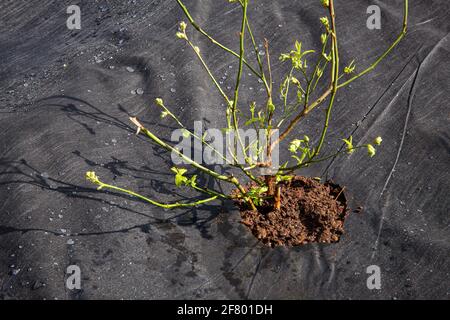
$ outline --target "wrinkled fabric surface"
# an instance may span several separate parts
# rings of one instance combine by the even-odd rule
[[[152,101],[161,96],[189,127],[201,119],[208,128],[221,128],[226,125],[222,102],[192,51],[173,35],[184,15],[174,0],[80,1],[82,30],[68,31],[66,10],[72,1],[1,1],[0,57],[0,298],[7,299],[322,299],[449,299],[449,145],[450,5],[446,0],[410,1],[409,33],[403,42],[373,72],[339,91],[324,151],[327,155],[343,145],[341,139],[352,134],[355,141],[368,142],[380,134],[384,141],[372,160],[363,151],[311,167],[298,174],[328,178],[344,186],[353,208],[363,206],[361,213],[351,213],[346,223],[346,233],[338,244],[269,249],[259,243],[243,225],[233,204],[216,202],[188,210],[166,211],[116,193],[99,192],[83,178],[86,171],[96,171],[103,181],[127,187],[161,201],[201,199],[199,195],[173,186],[170,154],[137,135],[127,117],[136,115],[154,132],[168,141],[175,124],[162,119]],[[373,62],[395,39],[401,29],[402,1],[336,0],[337,23],[342,66],[354,59],[359,70]],[[291,49],[296,38],[302,41],[304,47],[319,50],[321,29],[318,19],[325,14],[318,1],[252,1],[249,14],[258,43],[269,40],[276,88],[287,67],[276,58]],[[185,0],[195,20],[219,40],[237,51],[240,9],[227,1]],[[234,83],[238,61],[211,45],[188,27],[188,32],[226,88]],[[308,134],[315,143],[324,115],[322,106],[296,128],[293,137]],[[247,103],[262,96],[257,81],[246,70],[241,100]],[[367,6],[377,4],[383,13],[381,30],[366,29]],[[82,290],[66,289],[66,268],[70,265],[80,266]],[[367,289],[367,266],[380,266],[381,290]],[[229,186],[217,184],[208,177],[200,176],[202,185],[229,190]]]

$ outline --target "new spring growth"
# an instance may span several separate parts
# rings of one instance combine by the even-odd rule
[[[356,65],[355,67],[354,60],[352,60],[350,64],[344,68],[344,72],[345,74],[349,74],[354,72]]]
[[[176,34],[176,36],[180,39],[182,39],[187,40],[186,29],[187,25],[183,20],[179,25],[179,30]]]
[[[300,86],[300,82],[296,77],[292,76],[291,78],[291,82],[293,85]]]
[[[91,171],[87,172],[86,171],[86,176],[85,176],[87,180],[94,184],[98,185],[99,187],[96,189],[100,190],[104,185],[99,179],[95,172]]]
[[[368,144],[367,147],[368,154],[371,158],[372,157],[376,154],[376,149],[372,146],[374,145]],[[378,137],[374,139],[373,143],[376,145],[381,145],[382,141],[382,139],[379,135]]]
[[[189,179],[183,175],[187,172],[187,169],[181,168],[172,167],[171,170],[171,171],[175,173],[175,185],[179,187],[180,186],[184,185],[187,186],[195,187],[196,185],[196,180],[197,176],[195,175],[193,176]]]
[[[329,28],[329,21],[327,17],[321,17],[320,20],[320,22],[324,25],[328,32]]]
[[[309,141],[310,141],[309,137],[305,135],[303,140],[297,139],[294,140],[290,142],[289,150],[292,154],[292,158],[294,158],[297,162],[297,164],[302,164],[306,156],[311,157],[309,145]],[[296,154],[300,151],[301,153],[298,157]]]
[[[170,112],[164,104],[163,100],[160,98],[156,98],[155,101],[156,104],[164,110],[162,111],[160,116],[162,119],[168,116],[172,117],[173,119],[177,120],[175,116]]]
[[[282,173],[292,173],[296,170],[341,154],[352,153],[358,149],[366,149],[371,158],[375,155],[377,146],[382,143],[381,137],[375,138],[370,144],[354,145],[351,136],[343,140],[347,146],[333,155],[317,158],[320,152],[326,137],[335,96],[339,88],[346,86],[375,68],[392,50],[406,34],[408,11],[408,0],[404,0],[404,15],[402,32],[387,50],[364,70],[356,72],[354,60],[341,71],[335,22],[334,4],[332,0],[314,1],[328,12],[317,23],[321,29],[319,34],[323,49],[317,54],[316,68],[308,70],[306,66],[306,57],[310,63],[312,51],[306,51],[298,40],[293,48],[279,58],[291,65],[292,72],[284,76],[280,89],[283,99],[282,118],[277,126],[270,122],[277,116],[274,103],[272,89],[273,84],[267,43],[266,48],[267,68],[264,68],[264,61],[257,59],[260,71],[251,63],[245,59],[244,45],[252,40],[255,51],[260,52],[253,37],[248,20],[247,10],[250,0],[227,0],[242,9],[241,31],[239,35],[240,52],[234,51],[218,42],[195,22],[182,0],[177,0],[191,26],[214,44],[240,60],[240,67],[246,67],[257,76],[267,91],[266,104],[259,107],[254,104],[250,106],[251,118],[245,120],[245,125],[257,123],[261,128],[270,131],[279,128],[284,123],[286,127],[278,138],[272,142],[268,134],[266,145],[259,143],[247,146],[242,142],[241,151],[247,161],[249,150],[257,150],[250,156],[255,158],[255,165],[251,160],[246,162],[251,167],[237,166],[249,179],[255,182],[255,186],[247,190],[234,175],[223,175],[196,162],[176,148],[165,142],[148,130],[135,117],[129,119],[137,128],[137,133],[143,133],[156,144],[181,156],[193,167],[222,182],[230,183],[240,191],[238,197],[244,200],[252,210],[257,210],[255,205],[263,205],[262,199],[273,199],[274,208],[279,209],[281,204],[281,192],[277,191],[276,184],[291,177]],[[278,161],[278,152],[272,152],[290,133],[305,116],[328,100],[327,113],[318,143],[314,147],[308,137],[298,138],[292,141],[289,146],[290,156],[298,162],[293,166],[289,166],[289,161],[279,168],[279,171],[271,172],[264,181],[254,176],[251,170],[265,166],[274,160]],[[134,196],[159,207],[166,208],[188,207],[208,202],[219,198],[231,198],[232,196],[197,186],[195,175],[188,175],[187,168],[171,168],[177,186],[187,186],[203,193],[208,194],[209,198],[191,203],[162,204],[133,192],[101,182],[94,172],[87,172],[85,177],[99,188],[111,189]],[[191,42],[187,35],[187,22],[179,22],[176,37],[186,41],[193,50],[211,79],[225,99],[227,127],[222,130],[226,133],[231,132],[234,123],[238,133],[241,114],[236,106],[244,104],[239,98],[239,91],[241,68],[234,92],[234,103],[227,95],[216,80],[200,53],[200,49]],[[184,138],[193,135],[165,105],[162,99],[158,98],[155,103],[161,108],[161,117],[174,119],[182,129]],[[313,94],[319,78],[330,75],[333,84],[321,94]],[[260,154],[267,154],[267,163],[256,163]],[[351,78],[343,82],[339,82],[343,74],[353,74]],[[295,86],[297,90],[288,92],[289,85]],[[206,138],[201,137],[202,148]],[[328,63],[332,70],[325,69]],[[302,87],[304,80],[308,86]]]
[[[367,151],[369,156],[371,157],[375,156],[376,152],[376,149],[370,144],[368,144],[367,147]]]
[[[352,138],[352,136],[351,136],[347,139],[343,139],[344,143],[345,141],[346,146],[346,150],[348,154],[352,154],[354,151],[353,143]]]
[[[280,61],[285,62],[283,61],[291,60],[293,68],[298,69],[306,69],[306,60],[302,60],[302,58],[308,54],[314,53],[316,51],[312,50],[302,51],[302,43],[296,40],[295,45],[295,50],[293,50],[288,54],[284,53],[280,55]]]
[[[382,137],[378,136],[374,141],[374,144],[377,145],[381,145],[382,141]]]
[[[323,74],[323,69],[317,69],[316,73],[317,77],[317,78],[321,78]]]
[[[298,139],[292,140],[289,147],[289,151],[292,153],[296,153],[300,148],[301,150],[302,144],[308,144],[310,140],[308,136],[305,135],[303,140]]]
[[[329,0],[321,0],[322,5],[327,8],[329,7]]]
[[[330,62],[332,58],[331,55],[331,54],[322,53],[324,54],[322,56],[329,62]]]

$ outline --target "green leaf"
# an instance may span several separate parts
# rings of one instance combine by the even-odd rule
[[[344,73],[347,74],[353,73],[356,67],[354,63],[354,59],[349,65],[344,68]]]
[[[194,187],[198,184],[196,184],[197,175],[193,175],[186,183],[188,183],[186,184],[192,187]]]
[[[187,169],[183,168],[172,167],[171,170],[173,172],[176,174],[180,174],[182,175],[187,172]]]
[[[292,180],[293,176],[285,175],[277,175],[276,177],[276,181],[277,183],[283,181],[288,181]]]
[[[296,153],[301,146],[301,145],[303,141],[303,140],[296,139],[292,141],[291,142],[289,147],[289,151],[293,153]]]
[[[350,136],[349,139],[341,139],[344,141],[347,146],[347,152],[348,154],[352,154],[354,151],[354,149],[352,141],[352,136]]]
[[[382,141],[382,137],[381,136],[377,136],[379,137],[375,138],[374,143],[376,145],[381,145]]]
[[[295,48],[299,54],[300,52],[301,54],[301,50],[302,46],[301,42],[297,41],[295,43]]]
[[[171,170],[171,171],[175,173],[175,185],[177,186],[181,186],[186,183],[187,179],[184,175],[187,171],[187,169],[181,168],[172,167]]]
[[[272,114],[275,110],[275,106],[272,102],[272,101],[269,100],[268,105],[267,103],[268,111],[268,112]]]
[[[185,177],[180,175],[176,175],[175,178],[175,185],[178,186],[178,187],[183,185],[186,180],[186,178]]]
[[[254,123],[259,121],[259,119],[257,118],[253,118],[248,120],[243,124],[246,126],[247,126]]]
[[[367,147],[367,149],[369,157],[374,157],[376,153],[376,149],[370,144],[368,144]]]
[[[299,165],[302,164],[306,156],[306,153],[302,153],[300,157],[296,156],[297,155],[292,155],[293,158],[296,159]]]

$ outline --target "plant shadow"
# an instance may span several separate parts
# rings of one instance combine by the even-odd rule
[[[198,208],[194,207],[187,209],[176,209],[173,214],[165,218],[157,217],[117,203],[106,199],[105,194],[113,195],[118,198],[139,202],[143,201],[125,194],[115,192],[100,190],[66,181],[60,177],[50,176],[24,159],[15,160],[0,158],[0,185],[28,184],[44,190],[61,194],[67,197],[100,202],[144,217],[151,220],[150,224],[163,223],[173,223],[184,226],[195,226],[204,238],[213,238],[209,231],[210,222],[217,218],[222,212],[231,211],[229,201],[205,204]],[[83,154],[80,150],[72,150],[71,154],[81,160],[92,170],[99,166],[110,171],[114,178],[122,176],[144,181],[144,185],[151,193],[170,194],[176,195],[180,201],[193,202],[204,198],[204,195],[186,196],[170,188],[164,178],[168,178],[171,174],[167,169],[167,174],[151,167],[151,163],[137,167],[125,159],[120,159],[115,156],[110,156],[110,160],[101,164]],[[41,107],[56,107],[66,115],[68,119],[83,127],[90,135],[96,135],[96,131],[90,123],[94,121],[106,124],[129,133],[135,133],[135,129],[116,116],[110,114],[84,100],[69,96],[59,95],[45,98],[38,101]],[[152,146],[154,156],[158,157],[168,168],[172,165],[169,152],[158,146]],[[198,174],[198,180],[200,184],[209,188],[222,190],[221,185],[217,185],[214,179],[199,172],[193,172]],[[132,116],[122,105],[118,105],[118,111],[123,114],[125,119]],[[0,234],[14,231],[8,227],[2,227]],[[150,144],[152,143],[140,135],[135,137]],[[149,224],[131,227],[145,229]],[[165,126],[169,129],[175,128]],[[120,232],[120,230],[110,232]]]

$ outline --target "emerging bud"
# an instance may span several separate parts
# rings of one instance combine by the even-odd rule
[[[298,139],[296,139],[292,141],[291,142],[289,146],[289,151],[292,153],[296,153],[301,146],[301,145],[303,141]]]
[[[327,17],[321,17],[320,20],[323,25],[328,29],[329,27],[329,21]]]
[[[367,147],[368,155],[371,157],[375,156],[376,152],[376,149],[370,144],[368,144]]]
[[[321,35],[321,43],[324,44],[325,44],[327,37],[327,36],[325,33]]]
[[[182,21],[183,22],[180,22],[179,26],[179,30],[184,33],[186,30],[187,25],[186,22]]]
[[[155,102],[158,106],[163,107],[164,105],[164,103],[162,99],[161,98],[157,98],[156,97]]]
[[[317,69],[316,74],[318,78],[321,78],[323,74],[323,69]]]
[[[291,77],[291,83],[298,86],[300,85],[300,81],[296,78],[295,77]]]
[[[160,116],[162,119],[169,115],[170,114],[166,111],[162,111]]]
[[[98,185],[100,184],[100,182],[98,178],[98,177],[95,172],[91,171],[87,172],[86,173],[86,179],[91,182]]]
[[[352,138],[352,136],[350,136],[349,139],[343,139],[344,143],[345,141],[346,146],[346,150],[348,154],[352,154],[355,150],[354,149]]]
[[[177,38],[187,40],[187,37],[185,33],[183,32],[177,32],[176,35]]]
[[[276,108],[272,101],[273,100],[269,100],[267,104],[268,112],[271,114],[273,114]]]
[[[332,60],[331,54],[328,54],[328,55],[325,53],[324,52],[322,56],[329,62]]]
[[[354,59],[349,65],[344,68],[344,72],[345,74],[349,74],[354,72],[356,65],[355,67],[354,61]]]
[[[327,8],[328,6],[329,8],[329,0],[321,0],[322,5]]]
[[[280,55],[279,60],[283,62],[288,60],[292,58],[291,57],[289,54],[286,54],[284,53]]]
[[[374,141],[374,144],[377,145],[381,145],[382,141],[382,139],[379,135]]]

